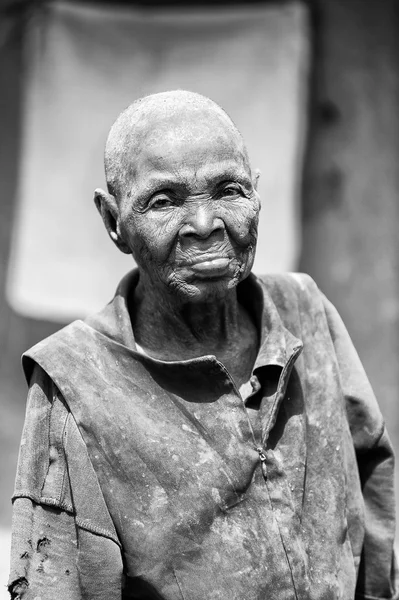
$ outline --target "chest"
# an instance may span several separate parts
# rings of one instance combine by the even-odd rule
[[[333,540],[345,538],[348,518],[346,504],[347,440],[343,434],[344,423],[337,406],[339,391],[331,386],[320,394],[304,393],[300,365],[292,372],[282,397],[263,397],[259,411],[265,460],[262,465],[245,407],[230,378],[221,379],[220,366],[217,377],[208,364],[203,379],[197,379],[195,388],[178,385],[176,373],[170,382],[164,380],[155,385],[155,375],[135,377],[135,386],[119,380],[102,395],[101,409],[94,414],[82,409],[75,411],[108,507],[123,545],[128,572],[132,575],[152,572],[154,563],[170,573],[176,572],[182,586],[192,590],[194,578],[198,597],[207,597],[211,591],[205,587],[212,570],[212,589],[219,585],[226,591],[224,578],[237,579],[237,600],[244,591],[240,588],[243,570],[253,573],[253,590],[246,584],[246,597],[259,598],[259,582],[266,582],[272,590],[274,574],[279,574],[278,598],[292,598],[291,571],[303,583],[306,579],[303,570],[305,564],[318,568],[328,587],[341,560],[351,564],[349,539],[344,548],[336,546]],[[321,552],[320,537],[330,546],[328,556]],[[326,422],[334,405],[335,411],[334,421]],[[287,564],[287,547],[292,555]]]

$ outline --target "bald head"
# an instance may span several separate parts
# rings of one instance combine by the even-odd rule
[[[137,100],[121,113],[111,128],[106,144],[105,153],[105,172],[109,192],[118,199],[134,175],[135,160],[147,143],[162,143],[166,138],[172,141],[189,143],[205,135],[211,145],[213,140],[225,141],[227,147],[236,145],[248,163],[246,148],[240,133],[229,116],[218,104],[206,97],[193,92],[179,90],[150,95]]]

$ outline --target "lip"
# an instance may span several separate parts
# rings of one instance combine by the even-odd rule
[[[208,252],[204,251],[202,252],[198,252],[197,255],[189,260],[184,261],[185,266],[191,266],[203,263],[204,262],[209,262],[221,259],[225,260],[229,260],[229,258],[226,254],[222,254],[218,252]]]
[[[225,274],[228,269],[230,261],[228,257],[213,256],[215,257],[204,257],[199,261],[190,264],[190,268],[192,269],[197,276],[206,278],[213,277],[217,277]]]

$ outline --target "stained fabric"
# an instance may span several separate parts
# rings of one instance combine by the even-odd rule
[[[24,511],[33,522],[45,511],[51,529],[57,521],[57,511],[75,528],[60,543],[75,547],[75,572],[71,578],[71,598],[129,598],[262,600],[304,599],[398,598],[394,556],[393,453],[378,406],[357,355],[338,314],[309,277],[302,275],[279,275],[257,278],[252,275],[238,286],[238,293],[257,325],[261,341],[248,398],[241,397],[228,371],[213,355],[174,363],[156,360],[137,352],[127,307],[139,276],[136,270],[123,279],[112,302],[99,315],[72,324],[36,346],[25,355],[24,366],[31,385],[14,498],[15,512]],[[21,529],[15,529],[12,582],[31,574],[33,562],[21,558],[27,542]],[[42,564],[44,573],[59,579],[59,590],[63,590],[65,560],[55,541]],[[55,597],[37,582],[36,574],[20,597]]]

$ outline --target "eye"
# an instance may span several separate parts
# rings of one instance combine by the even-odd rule
[[[174,205],[174,204],[173,200],[166,196],[158,196],[151,199],[151,200],[149,204],[149,208],[154,209],[161,209],[168,208]]]
[[[240,195],[242,195],[242,191],[240,187],[237,185],[233,185],[231,184],[224,187],[220,190],[219,196],[222,197],[234,197]]]
[[[240,191],[235,188],[231,187],[226,187],[228,188],[224,188],[223,193],[225,195],[235,195]]]

